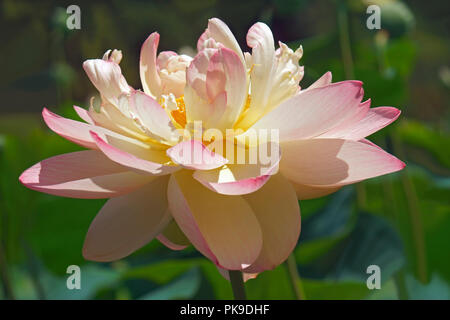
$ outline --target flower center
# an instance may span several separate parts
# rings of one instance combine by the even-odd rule
[[[183,128],[185,127],[187,121],[186,120],[186,112],[184,100],[184,96],[181,96],[174,101],[176,101],[177,109],[171,111],[172,118]]]

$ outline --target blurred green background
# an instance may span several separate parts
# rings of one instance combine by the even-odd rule
[[[67,1],[24,1],[2,0],[0,16],[1,51],[0,175],[0,299],[217,299],[232,298],[231,288],[214,266],[191,247],[179,252],[171,251],[155,241],[124,260],[106,264],[86,262],[80,254],[89,224],[105,201],[68,199],[33,192],[19,184],[18,177],[23,170],[44,158],[80,149],[46,128],[39,114],[44,106],[65,116],[76,118],[71,105],[88,106],[88,99],[96,92],[80,66],[85,59],[101,57],[107,49],[121,49],[124,55],[121,66],[129,85],[139,89],[138,57],[141,44],[152,31],[161,33],[160,50],[192,51],[209,18],[218,16],[228,24],[244,49],[246,30],[257,21],[263,21],[272,28],[275,38],[295,47],[303,45],[304,55],[300,62],[305,66],[305,76],[300,85],[306,87],[327,71],[333,71],[333,81],[355,78],[364,81],[365,97],[372,98],[372,106],[394,106],[403,110],[400,119],[387,128],[369,138],[407,163],[407,168],[401,172],[347,187],[328,197],[301,202],[302,232],[295,254],[304,294],[309,299],[450,299],[450,107],[450,40],[450,1],[379,1],[275,0]],[[294,299],[294,294],[288,279],[285,264],[246,283],[248,297],[254,299]],[[82,290],[68,290],[66,268],[73,263],[82,267]],[[380,4],[382,30],[368,30],[366,9],[369,4]],[[366,268],[371,264],[380,265],[382,278],[381,290],[368,290]],[[72,3],[81,7],[81,30],[68,30],[66,9]]]

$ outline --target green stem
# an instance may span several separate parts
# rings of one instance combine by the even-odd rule
[[[401,300],[408,300],[409,298],[408,291],[406,285],[405,277],[404,272],[405,271],[401,270],[394,275],[394,279],[397,290],[398,299]]]
[[[347,79],[353,79],[354,75],[353,62],[351,49],[349,32],[348,25],[347,11],[346,4],[342,1],[338,1],[338,25],[339,31],[341,52],[342,56],[345,74]]]
[[[241,271],[233,270],[229,270],[229,276],[231,284],[234,297],[235,300],[246,300],[246,295],[243,278],[243,275]]]
[[[287,268],[288,273],[290,282],[294,293],[297,300],[301,300],[305,299],[305,295],[302,284],[300,276],[298,272],[295,256],[291,254],[285,263]]]

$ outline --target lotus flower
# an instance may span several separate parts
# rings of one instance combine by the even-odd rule
[[[180,250],[191,244],[223,270],[241,270],[248,274],[258,273],[275,267],[284,261],[295,247],[300,233],[300,210],[298,200],[318,197],[334,192],[343,186],[403,169],[404,163],[364,138],[394,121],[401,112],[394,107],[370,108],[370,100],[363,102],[362,82],[356,81],[331,82],[331,73],[327,73],[306,89],[300,89],[299,82],[303,76],[303,68],[298,64],[303,52],[301,47],[294,51],[281,42],[276,50],[271,31],[267,25],[258,22],[248,30],[247,43],[252,52],[243,52],[228,27],[218,19],[211,19],[197,44],[198,53],[194,58],[167,51],[157,54],[159,35],[153,32],[141,47],[140,74],[143,92],[128,86],[119,66],[122,55],[120,51],[109,51],[100,59],[89,60],[82,64],[89,78],[101,95],[99,104],[92,98],[89,110],[74,106],[83,122],[63,118],[44,108],[42,117],[52,131],[90,150],[56,156],[36,164],[21,175],[20,181],[30,189],[59,196],[78,198],[109,198],[91,224],[84,243],[83,254],[87,260],[110,261],[123,258],[155,238],[171,249]],[[262,147],[272,150],[270,164],[258,159],[252,162],[237,162],[228,151],[242,150],[247,158],[251,151]],[[252,133],[266,130],[277,133],[273,136],[251,140]],[[207,130],[215,130],[216,136],[206,136]]]

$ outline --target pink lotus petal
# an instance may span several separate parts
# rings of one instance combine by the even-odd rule
[[[143,87],[144,92],[154,97],[158,97],[161,93],[161,80],[158,74],[157,63],[157,50],[160,36],[156,31],[148,37],[142,46],[140,56],[140,76]]]
[[[132,170],[136,171],[140,173],[155,175],[165,175],[175,171],[178,168],[174,166],[166,166],[162,164],[143,159],[136,156],[123,150],[121,150],[109,144],[97,134],[95,132],[91,132],[92,139],[93,139],[100,150],[110,159],[115,162]]]
[[[207,32],[210,38],[214,39],[216,42],[220,43],[227,48],[233,50],[239,57],[242,63],[245,64],[244,56],[240,47],[232,32],[224,22],[217,18],[209,19],[208,24]],[[203,35],[202,33],[202,37],[207,38]]]
[[[366,143],[349,140],[339,139],[309,139],[282,143],[283,156],[283,160],[280,164],[280,170],[288,179],[300,184],[335,187],[353,183],[363,180],[394,172],[403,169],[405,164],[395,157],[384,151],[380,148],[372,146]]]
[[[320,135],[316,138],[343,138],[350,129],[358,125],[359,122],[367,116],[370,109],[371,98],[360,104],[359,107],[353,109],[352,112],[348,112],[345,116],[340,119],[340,124]]]
[[[101,128],[93,126],[88,124],[73,120],[64,118],[49,111],[48,109],[44,108],[42,114],[44,120],[49,128],[56,133],[65,138],[84,147],[91,149],[97,149],[97,147],[90,135],[89,131],[94,130],[101,130]]]
[[[95,125],[94,121],[87,110],[86,109],[73,105],[74,109],[80,118],[86,122],[87,123],[91,125]]]
[[[167,150],[167,154],[172,160],[174,162],[188,169],[197,170],[209,170],[217,168],[222,166],[226,164],[228,160],[219,154],[213,152],[206,147],[201,141],[195,140],[190,140],[181,142]]]
[[[92,222],[87,233],[83,248],[83,255],[85,259],[89,260],[105,262],[117,260],[125,257],[148,243],[162,231],[170,221],[171,217],[167,210],[167,192],[168,177],[160,177],[136,191],[127,195],[109,200],[103,207]]]
[[[270,179],[271,175],[276,174],[278,170],[278,166],[281,156],[280,150],[277,144],[273,142],[264,143],[245,150],[249,153],[245,156],[247,162],[249,162],[249,155],[253,150],[258,156],[255,163],[247,163],[239,164],[238,161],[233,160],[233,163],[228,164],[224,167],[213,170],[205,171],[195,171],[193,177],[206,187],[211,190],[220,194],[229,195],[241,195],[254,192],[260,188]],[[260,148],[264,148],[273,152],[278,152],[272,157],[263,162],[259,154]]]
[[[227,48],[220,48],[215,54],[211,56],[206,76],[206,88],[209,98],[213,100],[224,91],[226,94],[226,102],[227,108],[222,117],[221,122],[228,122],[227,126],[232,126],[239,116],[245,104],[248,90],[247,85],[247,78],[244,66],[239,60],[238,54]]]
[[[239,117],[246,101],[248,88],[246,71],[237,54],[231,50],[226,48],[212,49],[206,49],[197,54],[188,68],[186,73],[187,79],[187,85],[185,89],[185,93],[186,113],[188,122],[202,120],[204,128],[213,128],[225,131],[225,129],[232,127]]]
[[[158,141],[164,141],[168,143],[178,141],[178,133],[165,109],[153,98],[140,91],[133,91],[129,98],[129,104],[131,109],[136,115],[139,120],[149,132],[148,132],[152,137]]]
[[[253,263],[259,254],[262,246],[262,234],[257,220],[250,207],[245,200],[240,197],[224,197],[209,190],[193,179],[189,171],[183,170],[172,175],[169,184],[168,194],[169,206],[175,220],[183,232],[195,247],[218,266],[230,270],[241,270]]]
[[[84,147],[91,149],[98,149],[97,145],[93,139],[90,132],[92,131],[107,137],[107,142],[117,148],[142,158],[146,159],[150,158],[155,160],[156,162],[163,163],[170,159],[164,154],[166,153],[153,151],[149,145],[135,139],[109,130],[104,128],[64,118],[55,114],[44,108],[42,113],[44,120],[50,129],[61,136]]]
[[[200,52],[205,49],[205,45],[204,44],[207,39],[209,39],[209,31],[207,30],[205,30],[201,35],[198,40],[197,43],[197,51]]]
[[[309,90],[313,89],[327,86],[331,84],[332,80],[332,73],[328,71],[305,90]]]
[[[114,105],[118,103],[117,99],[121,94],[130,92],[130,88],[121,72],[120,66],[113,61],[107,61],[100,59],[95,59],[91,60],[88,60],[83,63],[83,67],[89,78],[94,85],[104,98]]]
[[[42,161],[23,172],[19,179],[21,183],[30,189],[54,195],[75,198],[88,198],[92,199],[101,198],[109,198],[119,196],[130,192],[151,181],[152,177],[139,175],[111,161],[100,152],[91,150],[60,155]]]
[[[166,68],[171,57],[177,56],[177,53],[173,51],[163,51],[159,53],[156,62],[157,66],[159,70]]]
[[[312,138],[332,129],[337,126],[350,114],[354,114],[357,109],[360,105],[363,93],[361,89],[362,83],[358,81],[344,81],[327,86],[305,91],[289,99],[256,122],[251,128],[256,130],[265,129],[274,129],[279,130],[279,135],[280,141],[285,141]]]
[[[364,118],[353,126],[346,129],[342,134],[342,138],[354,140],[359,140],[368,136],[380,130],[388,125],[397,119],[400,115],[401,111],[393,107],[378,107],[370,109]]]

